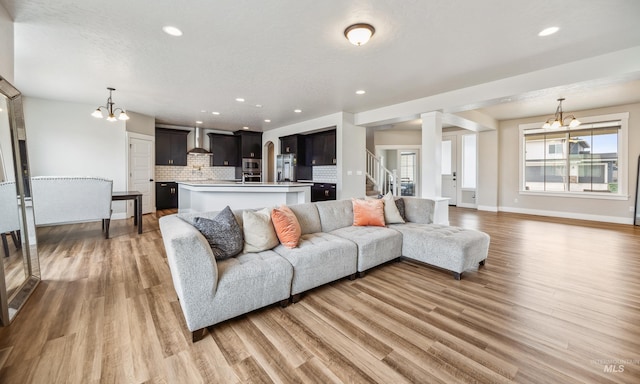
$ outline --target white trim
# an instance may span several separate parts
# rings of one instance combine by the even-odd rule
[[[630,195],[624,195],[608,193],[590,192],[563,192],[559,191],[555,192],[529,191],[519,191],[520,196],[521,195],[539,196],[546,197],[552,197],[575,198],[595,199],[604,200],[616,200],[625,201],[629,200]]]
[[[455,206],[457,207],[466,208],[470,208],[474,209],[477,208],[476,204],[466,203],[459,203]]]
[[[621,224],[633,224],[633,218],[614,216],[595,215],[569,212],[551,211],[532,209],[509,207],[501,206],[497,209],[501,212],[506,212],[542,216],[564,218],[612,223]]]
[[[494,212],[498,212],[499,210],[497,206],[492,206],[478,205],[477,208],[477,210],[482,211]]]
[[[133,132],[126,131],[125,134],[126,138],[125,143],[126,147],[125,151],[127,156],[126,166],[125,164],[126,172],[126,189],[130,191],[132,182],[131,170],[130,166],[131,158],[130,149],[131,139],[149,140],[152,143],[151,160],[152,179],[155,180],[155,135],[149,135]],[[125,211],[121,216],[122,220],[134,216],[133,207],[133,202],[127,199],[125,207]],[[156,212],[155,201],[155,188],[151,188],[152,212]],[[117,213],[114,217],[120,216]]]

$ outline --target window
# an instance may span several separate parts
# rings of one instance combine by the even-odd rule
[[[462,135],[462,188],[467,189],[476,189],[476,164],[477,160],[476,143],[476,134]]]
[[[401,180],[405,181],[413,182],[415,178],[416,157],[416,153],[405,152],[401,152],[400,169],[400,176]]]
[[[625,139],[628,114],[619,114],[590,118],[582,118],[583,124],[575,128],[562,127],[554,130],[545,130],[531,125],[521,126],[523,170],[521,176],[523,192],[572,193],[584,195],[626,195],[626,187],[621,189],[625,181],[620,179],[624,174],[621,170],[621,161],[626,150]],[[612,116],[618,118],[609,120]]]

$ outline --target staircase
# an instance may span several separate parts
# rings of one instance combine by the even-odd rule
[[[399,193],[399,185],[396,171],[391,171],[384,167],[379,159],[367,149],[366,174],[366,194],[369,196],[380,195],[384,195],[388,192],[391,192],[396,197]]]

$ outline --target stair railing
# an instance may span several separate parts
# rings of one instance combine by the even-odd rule
[[[368,150],[367,149],[366,172],[367,179],[371,181],[380,194],[384,195],[390,191],[394,196],[398,196],[399,186],[398,179],[396,170],[391,171],[382,164],[381,160]]]

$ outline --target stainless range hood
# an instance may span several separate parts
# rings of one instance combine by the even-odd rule
[[[199,127],[195,127],[194,136],[194,148],[188,151],[188,155],[211,155],[211,152],[207,151],[204,147],[203,142],[204,144],[204,132],[203,128]]]

